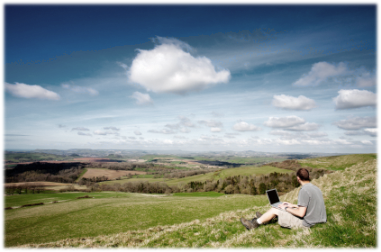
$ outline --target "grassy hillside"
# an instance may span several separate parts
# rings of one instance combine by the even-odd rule
[[[244,176],[256,174],[258,175],[267,174],[275,172],[280,173],[290,173],[294,171],[268,166],[259,167],[253,166],[245,166],[245,167],[225,169],[217,172],[214,172],[198,175],[181,178],[170,179],[156,178],[138,178],[124,179],[116,181],[107,181],[101,183],[110,184],[119,183],[121,184],[134,181],[147,181],[151,183],[156,182],[163,182],[170,186],[173,185],[177,185],[181,183],[185,184],[194,181],[218,180],[218,179],[236,175],[240,175]]]
[[[197,219],[202,221],[224,212],[239,209],[244,209],[256,205],[264,205],[267,200],[265,196],[256,197],[245,195],[233,195],[217,197],[184,197],[176,197],[161,195],[153,195],[107,192],[87,194],[95,198],[85,199],[76,199],[76,197],[85,195],[82,193],[45,194],[45,198],[40,195],[29,195],[30,199],[22,199],[15,196],[6,197],[7,206],[19,206],[25,203],[35,202],[33,203],[46,202],[45,205],[10,210],[6,210],[4,219],[5,225],[5,247],[33,243],[39,243],[52,242],[68,238],[95,237],[102,235],[108,235],[154,227],[163,227],[167,225],[180,225]],[[67,200],[56,204],[48,203],[55,200]]]
[[[376,160],[369,160],[348,167],[344,170],[329,174],[312,181],[316,185],[322,190],[326,205],[328,221],[324,224],[319,224],[310,229],[284,229],[275,223],[261,226],[257,229],[246,231],[239,221],[240,217],[252,218],[257,210],[263,212],[268,209],[268,203],[266,198],[262,196],[251,197],[240,195],[234,195],[230,197],[204,198],[204,202],[201,198],[186,198],[191,201],[172,202],[172,208],[165,207],[165,209],[154,208],[161,214],[183,207],[178,213],[180,217],[188,207],[196,208],[190,217],[185,214],[176,221],[160,217],[160,223],[149,223],[152,215],[157,215],[156,211],[142,217],[138,211],[133,212],[140,221],[140,225],[136,225],[128,231],[116,231],[121,229],[117,221],[113,229],[114,235],[104,229],[102,234],[95,237],[84,232],[81,238],[66,239],[73,236],[68,236],[61,240],[54,242],[42,244],[26,244],[25,247],[169,247],[181,248],[182,247],[209,248],[252,247],[293,248],[297,247],[312,248],[331,248],[344,247],[355,248],[376,247],[376,231],[377,227],[376,208],[377,203],[376,180],[376,174],[377,164]],[[244,209],[242,204],[232,211],[224,210],[210,217],[206,214],[200,218],[197,213],[201,211],[211,211],[227,204],[243,202],[239,199],[250,200],[249,206]],[[22,234],[18,233],[11,240],[7,228],[6,244],[17,244],[18,238],[31,235],[30,225],[22,224],[19,228],[20,232],[27,228]],[[77,233],[88,229],[81,229],[83,222],[87,228],[94,215],[88,216],[90,210],[85,210],[79,227],[69,223],[69,227]],[[126,212],[124,203],[118,203],[124,206],[117,212],[109,211],[107,216],[123,222],[126,215],[131,215],[131,207]],[[297,202],[298,188],[280,197],[282,201]],[[11,219],[6,215],[6,228],[10,220],[25,222],[25,216],[34,216],[26,212],[19,212]],[[59,230],[61,222],[59,218],[54,225]],[[45,237],[40,238],[35,237],[34,241],[49,240]],[[110,209],[105,200],[103,211]],[[102,218],[97,225],[102,226],[106,225]],[[91,209],[90,201],[89,199],[87,208]],[[338,164],[332,167],[340,167],[340,158]],[[72,213],[78,213],[77,206]],[[34,239],[28,238],[25,242],[30,242]],[[52,215],[51,211],[44,210],[48,213]],[[119,219],[113,216],[119,214]],[[99,216],[104,216],[106,212]]]
[[[377,154],[355,154],[351,155],[335,156],[325,157],[313,158],[301,160],[297,161],[303,166],[308,166],[314,168],[324,168],[324,169],[337,171],[338,170],[343,170],[348,167],[356,164],[361,162],[365,162],[369,160],[373,160],[377,158]]]

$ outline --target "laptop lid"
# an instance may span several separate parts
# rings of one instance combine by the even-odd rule
[[[277,203],[281,203],[280,202],[277,191],[276,189],[269,189],[271,190],[267,190],[266,193],[270,203],[270,205],[273,205]]]

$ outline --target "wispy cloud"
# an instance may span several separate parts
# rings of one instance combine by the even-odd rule
[[[346,64],[342,62],[338,63],[337,65],[325,62],[314,63],[309,73],[304,75],[294,83],[292,84],[295,86],[316,86],[320,84],[321,82],[325,81],[329,78],[336,76],[347,74],[349,73],[349,71]]]
[[[22,83],[17,83],[17,82],[13,85],[14,84],[5,83],[5,89],[14,96],[22,98],[26,98],[29,99],[33,98],[37,99],[56,100],[60,100],[60,96],[56,93],[52,91],[50,91],[38,85],[30,85]]]
[[[87,128],[83,127],[75,127],[77,128],[72,128],[72,131],[91,131]]]
[[[135,91],[132,95],[131,98],[134,98],[136,100],[136,104],[139,105],[151,105],[153,104],[153,100],[151,98],[149,94],[146,94]]]
[[[364,128],[376,128],[377,126],[377,122],[375,117],[351,117],[346,119],[335,122],[333,124],[342,129],[349,130],[356,130]]]
[[[74,86],[75,85],[66,84],[62,84],[62,88],[70,90],[76,93],[81,93],[88,94],[92,96],[96,96],[100,93],[98,91],[92,88],[88,87]]]

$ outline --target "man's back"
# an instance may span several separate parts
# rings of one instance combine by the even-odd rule
[[[307,207],[306,213],[303,219],[303,226],[310,227],[317,223],[325,223],[327,219],[326,215],[326,211],[323,196],[321,190],[317,187],[310,183],[306,183],[308,184],[303,185],[299,192],[298,201],[299,206]]]

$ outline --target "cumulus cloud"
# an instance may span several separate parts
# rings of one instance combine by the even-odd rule
[[[283,95],[274,95],[273,98],[272,104],[276,107],[284,109],[293,110],[309,110],[316,107],[316,105],[315,101],[302,95],[298,96],[300,97],[295,97],[282,94]]]
[[[234,130],[239,131],[257,131],[261,129],[261,128],[258,127],[252,124],[250,124],[246,122],[243,121],[241,122],[236,123],[233,127]]]
[[[362,87],[371,87],[376,85],[376,77],[375,75],[370,73],[371,72],[366,72],[359,76],[357,77],[356,82],[357,86]]]
[[[100,93],[96,90],[92,88],[87,87],[75,86],[68,84],[62,84],[62,87],[66,89],[70,90],[76,93],[83,93],[88,94],[92,96],[95,96],[99,94]]]
[[[356,130],[364,128],[376,128],[377,126],[377,122],[375,117],[351,117],[353,118],[349,118],[335,122],[334,125],[335,125],[340,128],[346,130]]]
[[[351,90],[341,90],[338,92],[339,94],[337,97],[333,98],[333,100],[335,104],[336,109],[349,109],[370,106],[374,107],[376,106],[377,98],[376,94],[372,92],[366,90],[362,90],[355,89]]]
[[[211,132],[220,132],[223,130],[221,128],[217,127],[211,127]]]
[[[139,105],[148,105],[153,104],[153,100],[151,98],[149,94],[144,94],[136,91],[136,93],[135,91],[131,97],[132,99],[133,97],[136,101],[136,104]]]
[[[270,117],[268,121],[264,122],[264,126],[265,125],[272,128],[280,128],[285,130],[294,131],[312,131],[316,130],[321,126],[315,123],[311,123],[305,122],[305,120],[297,116],[288,116],[286,117],[279,117],[281,118],[275,117]],[[276,131],[272,133],[276,134]]]
[[[377,128],[366,128],[362,130],[367,134],[371,136],[375,136],[373,137],[377,136]]]
[[[135,130],[134,133],[136,135],[142,135],[142,134],[139,130]]]
[[[211,85],[228,82],[230,78],[230,72],[227,70],[216,71],[210,59],[203,57],[194,57],[188,52],[184,51],[185,43],[175,39],[168,39],[160,38],[161,45],[156,45],[154,49],[150,50],[139,50],[138,54],[133,61],[128,73],[129,81],[142,85],[146,90],[161,93],[167,93],[184,94],[192,91],[196,91],[204,89]]]
[[[22,83],[17,83],[17,82],[13,85],[14,84],[5,83],[5,89],[14,96],[22,98],[26,98],[29,99],[33,98],[37,99],[56,100],[60,100],[60,96],[56,93],[52,91],[50,91],[38,85],[30,85]]]
[[[309,73],[304,75],[292,85],[297,86],[314,86],[318,85],[322,82],[327,80],[327,79],[335,76],[344,75],[349,73],[349,71],[345,63],[341,62],[340,63],[336,65],[325,62],[314,63]]]
[[[269,117],[269,119],[263,124],[265,125],[272,128],[286,128],[291,127],[305,123],[305,120],[297,116],[288,116],[286,117]]]
[[[83,127],[75,127],[77,128],[72,128],[72,131],[91,131],[87,128]]]

